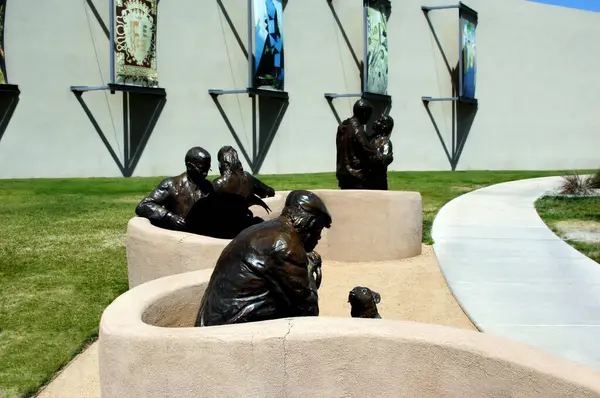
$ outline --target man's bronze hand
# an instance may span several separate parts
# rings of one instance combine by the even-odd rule
[[[185,219],[182,217],[178,215],[171,213],[168,215],[169,219],[169,224],[176,230],[180,231],[184,231],[186,227]]]
[[[349,169],[349,173],[352,174],[350,175],[356,178],[361,178],[363,177],[362,172],[362,170],[356,169]]]

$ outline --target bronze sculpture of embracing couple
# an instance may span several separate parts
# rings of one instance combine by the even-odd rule
[[[336,175],[340,189],[363,189],[388,190],[387,177],[387,166],[393,162],[392,144],[390,140],[390,136],[394,126],[394,120],[388,115],[384,115],[374,122],[372,136],[368,136],[365,130],[365,126],[373,113],[373,107],[366,99],[360,99],[354,104],[352,117],[343,121],[338,127],[336,138],[337,155],[336,164]]]

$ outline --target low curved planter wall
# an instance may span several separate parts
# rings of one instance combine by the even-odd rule
[[[600,372],[553,356],[537,349],[481,333],[439,326],[387,320],[318,317],[289,319],[205,328],[187,327],[193,324],[202,294],[211,274],[211,269],[162,278],[134,288],[116,299],[104,312],[100,323],[99,360],[102,398],[139,397],[299,397],[437,397],[460,396],[483,397],[514,396],[598,396],[600,392]]]
[[[415,256],[421,254],[422,230],[422,206],[421,195],[416,192],[345,190],[312,190],[325,202],[333,218],[332,227],[323,231],[322,239],[316,249],[325,260],[347,262],[396,260]],[[126,237],[126,243],[129,283],[130,288],[154,279],[183,272],[213,268],[223,249],[231,241],[162,229],[152,226],[147,219],[136,217],[129,221]],[[255,206],[251,208],[255,215],[268,219],[279,216],[289,192],[280,190],[274,197],[265,200],[273,211],[268,215],[262,208]]]

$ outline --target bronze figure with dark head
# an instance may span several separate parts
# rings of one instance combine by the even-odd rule
[[[185,218],[196,201],[211,194],[213,190],[212,184],[206,179],[211,166],[211,155],[201,147],[193,147],[186,152],[185,159],[186,171],[178,176],[165,179],[146,197],[139,203],[136,209],[136,214],[140,217],[146,217],[153,225],[163,228],[182,231],[187,229]]]
[[[393,162],[393,147],[390,138],[394,125],[394,121],[392,117],[388,115],[383,115],[373,123],[373,133],[371,138],[371,142],[377,151],[381,160],[374,163],[367,172],[366,185],[367,189],[380,190],[388,190],[387,173],[388,166]]]
[[[208,326],[259,321],[288,317],[315,316],[319,315],[318,292],[321,276],[321,257],[314,250],[321,236],[322,229],[331,227],[332,218],[323,201],[311,191],[298,190],[290,192],[280,216],[245,229],[226,246],[218,260],[202,299],[195,326]]]
[[[186,219],[189,226],[189,231],[198,234],[225,239],[231,239],[244,229],[250,226],[265,221],[259,217],[255,217],[249,208],[253,205],[260,205],[268,212],[271,208],[260,198],[274,196],[274,189],[261,182],[259,179],[244,171],[236,150],[230,146],[224,146],[219,150],[218,155],[219,170],[221,175],[213,181],[214,193],[198,201]]]
[[[239,158],[237,151],[231,146],[224,146],[219,150],[218,155],[219,169],[221,176],[216,178],[213,182],[216,192],[225,192],[240,195],[253,204],[259,204],[253,196],[260,198],[272,197],[276,193],[273,188],[263,183],[257,178],[244,170]]]

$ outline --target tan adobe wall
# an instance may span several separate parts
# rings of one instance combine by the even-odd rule
[[[395,260],[415,256],[421,254],[422,226],[422,208],[421,195],[416,192],[386,191],[338,190],[313,190],[326,204],[333,218],[332,228],[323,231],[323,236],[316,249],[325,260],[346,262]],[[126,237],[126,243],[129,283],[130,288],[157,278],[174,274],[202,269],[213,268],[224,247],[228,244],[230,240],[218,239],[153,227],[147,219],[135,217],[129,221]],[[276,196],[265,200],[273,211],[267,216],[263,208],[253,207],[253,213],[266,219],[278,216],[282,209],[288,192],[276,192]]]
[[[516,397],[600,397],[600,372],[554,356],[537,349],[486,334],[441,326],[388,320],[316,317],[300,318],[203,328],[190,328],[212,269],[164,277],[133,288],[115,300],[104,312],[100,323],[99,355],[102,398],[235,397],[429,397]]]

